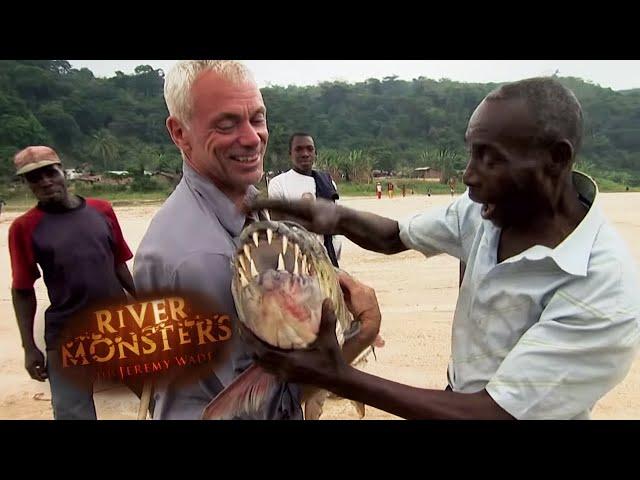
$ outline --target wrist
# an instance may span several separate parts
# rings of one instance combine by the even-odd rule
[[[366,323],[362,324],[360,330],[355,337],[357,344],[366,347],[371,346],[374,342],[379,332],[380,319],[380,315],[378,315],[378,319],[374,320],[370,317]]]
[[[23,348],[26,354],[27,353],[32,352],[38,350],[39,350],[37,346],[34,341],[30,341],[32,342],[23,342]]]
[[[331,382],[326,385],[325,389],[331,391],[339,396],[344,396],[345,392],[349,390],[349,385],[353,383],[354,377],[358,373],[357,369],[348,364],[345,363],[343,368],[337,371]]]

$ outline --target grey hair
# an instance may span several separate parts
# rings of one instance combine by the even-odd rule
[[[521,99],[525,101],[534,120],[539,129],[539,140],[545,142],[566,139],[572,143],[574,150],[574,155],[579,151],[583,140],[583,114],[581,105],[573,92],[553,77],[538,77],[505,84],[494,90],[487,96],[487,100],[510,99]]]
[[[192,86],[201,73],[208,71],[214,71],[227,80],[239,83],[247,81],[255,82],[253,76],[246,66],[239,62],[228,60],[187,60],[178,62],[169,72],[165,78],[164,91],[165,100],[170,115],[178,119],[181,123],[186,124],[190,121],[193,111],[193,103],[191,94]]]

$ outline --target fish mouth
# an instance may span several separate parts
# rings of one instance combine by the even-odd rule
[[[315,340],[319,327],[323,296],[321,284],[321,274],[318,270],[318,265],[326,255],[324,249],[312,235],[293,222],[282,222],[264,221],[252,224],[242,231],[238,249],[232,263],[233,275],[232,290],[239,319],[262,340],[274,346],[285,349],[304,348]]]
[[[313,241],[308,240],[300,226],[292,222],[282,222],[265,221],[252,224],[243,231],[240,237],[240,245],[237,251],[233,266],[242,288],[247,287],[252,281],[264,285],[265,273],[271,271],[280,272],[283,278],[287,278],[287,273],[295,279],[302,279],[316,276],[317,272],[315,259],[324,252],[317,249]]]

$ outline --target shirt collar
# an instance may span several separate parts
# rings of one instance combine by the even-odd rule
[[[234,237],[238,236],[242,230],[247,219],[247,215],[237,209],[236,205],[230,200],[228,196],[218,189],[215,184],[198,173],[185,162],[183,162],[183,176],[186,183],[191,190],[201,199],[206,210],[214,214],[222,226]],[[245,200],[252,200],[258,193],[258,189],[252,185],[248,187]]]
[[[547,257],[552,259],[561,269],[569,274],[579,276],[586,276],[592,249],[597,234],[605,219],[599,204],[599,193],[597,185],[589,176],[575,170],[572,174],[572,181],[582,201],[590,206],[586,215],[574,230],[554,249],[539,245],[534,246],[519,254],[505,261],[505,263],[513,263],[523,259],[536,261]],[[500,230],[495,228],[497,234]]]

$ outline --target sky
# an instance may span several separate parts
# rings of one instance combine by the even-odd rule
[[[382,79],[386,76],[397,75],[399,79],[408,80],[422,76],[433,79],[447,78],[455,81],[481,83],[512,81],[535,76],[547,76],[556,73],[560,76],[574,76],[613,90],[640,88],[640,60],[377,60],[242,60],[253,72],[260,88],[271,85],[314,85],[320,82],[337,80],[352,83],[372,78]],[[119,70],[130,75],[137,65],[148,65],[168,71],[176,60],[68,60],[74,68],[89,68],[97,77],[111,77]]]

